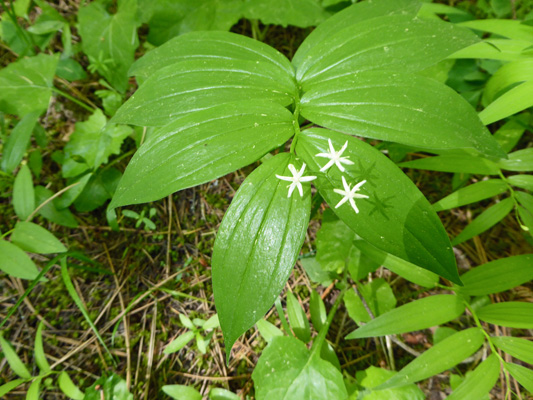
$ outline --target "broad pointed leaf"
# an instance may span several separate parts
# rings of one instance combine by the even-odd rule
[[[454,295],[436,295],[417,300],[394,309],[376,318],[348,335],[345,339],[352,339],[376,336],[381,336],[404,333],[428,328],[448,322],[456,318],[464,312],[465,306],[461,298]]]
[[[530,281],[533,280],[533,254],[524,254],[500,259],[484,264],[472,269],[460,277],[464,285],[459,289],[461,293],[474,296],[481,296],[505,291]]]
[[[23,279],[33,280],[40,274],[34,262],[30,259],[26,253],[17,246],[5,240],[0,240],[0,254],[2,255],[0,258],[0,270],[12,276]]]
[[[22,249],[26,251],[41,254],[59,253],[67,251],[66,247],[50,232],[46,229],[36,224],[29,222],[19,221],[16,225],[11,237],[11,241]]]
[[[17,124],[9,136],[4,146],[1,166],[4,171],[10,173],[18,166],[26,152],[26,150],[30,141],[32,132],[38,120],[39,115],[38,112],[31,112],[23,117]]]
[[[301,112],[304,117],[321,126],[354,135],[401,143],[419,148],[441,150],[450,149],[471,148],[485,154],[505,158],[505,154],[481,122],[476,113],[466,100],[451,89],[434,80],[413,74],[371,71],[363,73],[353,73],[342,78],[333,79],[323,83],[310,86],[301,99]]]
[[[148,126],[163,126],[181,116],[195,111],[211,108],[222,103],[243,100],[256,103],[263,100],[279,103],[284,106],[290,105],[296,96],[296,87],[291,76],[281,71],[270,63],[261,61],[214,59],[207,58],[202,60],[193,59],[176,63],[155,72],[117,112],[111,122]]]
[[[291,25],[303,28],[317,25],[326,19],[329,15],[320,4],[319,0],[271,0],[267,2],[260,0],[245,0],[244,15],[246,19],[259,19],[265,25],[273,24],[285,27]]]
[[[21,116],[23,116],[31,112],[41,113],[47,109],[52,92],[53,79],[59,57],[58,55],[46,55],[42,53],[37,56],[28,58],[24,58],[16,62],[12,63],[0,71],[0,111]]]
[[[78,29],[81,37],[83,50],[88,56],[91,63],[101,75],[105,77],[114,88],[124,93],[128,86],[128,79],[127,72],[134,60],[134,53],[139,43],[137,35],[137,0],[118,0],[118,12],[113,15],[109,14],[103,2],[93,2],[86,6],[79,9],[78,18],[79,25]]]
[[[65,371],[62,371],[58,378],[58,383],[59,387],[63,393],[71,399],[76,400],[84,400],[84,394],[73,382],[69,376]]]
[[[340,77],[354,74],[363,71],[378,69],[412,71],[419,71],[434,64],[455,52],[479,41],[478,37],[470,31],[438,20],[415,19],[410,15],[390,15],[364,21],[345,27],[311,48],[307,53],[304,61],[298,66],[296,75],[305,90],[313,83],[324,82]]]
[[[184,116],[156,131],[138,151],[128,166],[113,199],[111,207],[157,200],[179,190],[210,181],[251,163],[255,161],[272,149],[281,145],[293,135],[293,116],[288,110],[275,103],[258,103],[239,102],[219,105],[211,109]]]
[[[313,356],[302,342],[294,338],[288,337],[275,337],[263,353],[252,375],[255,384],[257,400],[271,399],[282,400],[317,400],[330,399],[343,400],[347,398],[347,394],[341,374],[333,365],[315,355]]]
[[[453,391],[451,395],[446,398],[449,400],[456,400],[479,399],[486,397],[496,383],[500,373],[500,363],[495,354],[492,354],[473,371],[468,374],[463,382]]]
[[[314,155],[327,152],[329,138],[335,149],[339,149],[347,142],[347,147],[343,155],[348,157],[355,164],[346,166],[346,172],[342,174],[335,164],[324,173],[317,172],[318,178],[315,182],[322,196],[341,219],[360,236],[374,246],[380,249],[440,275],[455,282],[459,282],[454,256],[445,230],[429,203],[408,177],[391,161],[378,150],[358,139],[336,132],[318,129],[304,130],[299,136],[295,151],[309,166],[312,171],[319,171],[326,163],[326,159]],[[359,193],[369,195],[369,199],[357,199],[357,206],[360,212],[356,213],[348,202],[335,209],[343,197],[333,189],[342,189],[341,176],[345,177],[351,185],[366,180]]]
[[[376,389],[386,389],[420,381],[434,375],[438,374],[451,368],[471,355],[481,347],[484,341],[485,337],[481,329],[477,328],[471,328],[457,333],[443,340],[425,352],[405,367],[396,375]]]
[[[271,69],[290,76],[294,76],[294,70],[288,59],[272,47],[253,39],[231,32],[191,32],[177,37],[149,52],[134,63],[129,74],[146,78],[158,70],[173,64],[188,60],[200,61],[209,59],[240,60],[266,63]]]
[[[304,41],[300,46],[294,56],[292,62],[299,70],[303,62],[309,62],[308,57],[309,52],[315,47],[321,43],[327,40],[342,29],[350,27],[356,31],[353,26],[362,22],[387,15],[409,15],[415,17],[420,7],[420,2],[413,0],[378,0],[376,1],[363,1],[346,8],[342,11],[335,14],[319,25]]]
[[[295,190],[291,197],[287,197],[288,191],[286,182],[277,178],[276,174],[283,176],[291,176],[287,167],[290,162],[299,169],[293,156],[283,153],[272,158],[259,167],[246,179],[237,193],[224,217],[215,242],[212,261],[213,290],[221,327],[225,338],[226,354],[229,356],[232,347],[237,338],[247,330],[268,311],[283,288],[291,272],[303,242],[309,219],[311,199],[309,184],[304,183],[303,197]]]

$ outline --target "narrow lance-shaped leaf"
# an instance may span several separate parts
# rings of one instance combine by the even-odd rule
[[[502,193],[508,190],[508,186],[503,180],[497,179],[490,179],[492,180],[481,181],[460,189],[433,204],[433,208],[437,211],[446,210],[452,208],[458,207],[492,197]]]
[[[530,281],[533,280],[533,255],[529,254],[524,254],[500,259],[484,264],[472,269],[461,276],[464,286],[458,289],[462,293],[473,296],[481,296],[505,291]]]
[[[447,154],[426,158],[422,158],[401,163],[398,166],[403,167],[435,171],[461,173],[479,174],[488,175],[499,175],[499,168],[497,164],[485,158],[473,156],[466,154]]]
[[[364,239],[376,247],[421,267],[427,269],[455,282],[459,282],[455,260],[448,237],[439,219],[429,203],[408,177],[391,161],[378,150],[358,139],[336,132],[318,129],[310,129],[302,132],[298,137],[296,152],[318,176],[316,185],[323,197],[341,220]],[[329,160],[315,155],[328,152],[328,138],[334,149],[339,150],[346,144],[346,148],[343,155],[354,164],[345,166],[346,171],[342,173],[335,164],[323,173],[318,172]],[[369,198],[356,199],[358,214],[347,202],[341,205],[338,204],[344,197],[333,190],[342,190],[344,181],[352,187],[365,181],[359,192]]]
[[[533,88],[533,81],[529,81],[520,84],[499,97],[488,106],[479,114],[479,118],[487,125],[509,116],[533,106],[533,96],[531,96]]]
[[[0,335],[0,344],[3,354],[9,365],[15,374],[24,379],[30,379],[31,375],[30,373],[24,364],[20,359],[14,350],[9,342]]]
[[[117,189],[110,207],[114,207],[157,200],[177,191],[210,181],[247,165],[257,160],[270,150],[281,145],[293,135],[293,116],[287,109],[275,103],[262,103],[238,102],[219,105],[211,109],[184,116],[155,132],[137,152],[131,160]]]
[[[505,352],[518,359],[530,364],[533,364],[533,342],[527,339],[519,338],[508,336],[496,336],[491,338],[491,340],[494,345]]]
[[[309,184],[303,183],[303,198],[297,188],[289,198],[287,184],[275,176],[291,176],[287,167],[290,163],[300,170],[293,156],[286,153],[282,153],[273,157],[256,169],[242,184],[224,217],[215,242],[212,261],[213,288],[216,306],[225,340],[226,353],[228,357],[232,347],[237,338],[247,330],[268,311],[286,283],[302,245],[309,220],[311,199]]]
[[[24,155],[29,144],[32,132],[39,117],[39,112],[33,112],[26,115],[20,120],[12,131],[4,146],[1,166],[4,171],[10,173],[18,166]]]
[[[58,385],[62,392],[71,399],[76,400],[84,400],[84,394],[72,381],[68,374],[64,371],[62,371],[59,376],[58,381]]]
[[[484,341],[485,337],[481,329],[477,328],[471,328],[457,333],[443,340],[425,352],[405,367],[396,375],[375,389],[386,389],[420,381],[434,375],[438,374],[451,368],[471,355],[481,347]]]
[[[207,58],[202,60],[189,60],[170,65],[157,71],[146,80],[137,91],[117,112],[111,122],[147,126],[163,126],[174,120],[179,116],[189,114],[193,111],[207,109],[223,103],[245,100],[250,103],[261,101],[275,102],[288,107],[296,96],[296,88],[293,77],[266,62],[260,61],[216,59]]]
[[[533,171],[533,148],[527,148],[525,149],[521,149],[509,154],[509,158],[507,159],[500,160],[499,164],[502,169],[513,171]]]
[[[340,372],[330,363],[321,359],[318,354],[312,355],[302,342],[292,337],[276,337],[264,351],[252,375],[255,384],[257,400],[275,399],[286,400],[292,399],[313,400],[333,399],[344,400],[348,396]]]
[[[505,154],[480,120],[475,111],[464,98],[448,87],[432,79],[413,74],[377,71],[361,72],[310,86],[301,99],[301,114],[311,121],[327,128],[354,135],[401,143],[419,148],[439,150],[469,148],[488,155],[505,158]]]
[[[513,85],[527,81],[533,81],[533,58],[526,59],[517,61],[510,63],[504,65],[496,71],[487,83],[483,93],[484,104],[489,104],[495,100],[504,90]]]
[[[182,385],[166,385],[162,387],[163,392],[169,396],[173,399],[180,400],[184,399],[189,400],[201,400],[202,396],[197,390],[190,386]]]
[[[509,197],[495,204],[484,211],[473,221],[452,241],[452,245],[455,246],[480,234],[489,229],[503,219],[506,215],[510,213],[514,206],[513,199]]]
[[[533,329],[533,303],[517,302],[502,302],[504,303],[489,304],[476,311],[480,320],[493,324],[508,327],[522,329]]]
[[[41,321],[38,326],[35,337],[34,353],[35,361],[39,369],[41,374],[48,373],[51,369],[44,352],[42,334],[43,322]]]
[[[404,305],[390,311],[376,318],[348,335],[345,339],[352,339],[375,336],[383,336],[393,334],[397,334],[424,329],[445,323],[456,318],[464,312],[465,306],[460,297],[453,295],[436,295],[420,299]]]
[[[491,354],[488,358],[479,365],[474,371],[467,375],[465,380],[459,385],[447,399],[450,400],[481,399],[487,396],[499,377],[500,369],[500,363],[495,354]]]
[[[308,343],[311,339],[311,335],[309,323],[305,313],[296,297],[291,292],[287,292],[287,313],[290,325],[296,337],[303,341],[304,343]]]
[[[528,392],[533,393],[533,371],[529,368],[527,368],[521,365],[510,363],[505,363],[504,368],[524,387]]]
[[[35,208],[35,199],[33,182],[30,170],[28,166],[24,163],[21,167],[15,179],[13,189],[13,205],[16,215],[22,220],[28,218]]]

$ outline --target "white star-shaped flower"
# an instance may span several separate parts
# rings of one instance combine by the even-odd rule
[[[345,190],[338,189],[334,189],[334,192],[344,196],[335,207],[336,208],[340,207],[343,204],[348,201],[356,213],[360,213],[355,203],[354,198],[369,198],[369,196],[361,194],[356,193],[365,182],[366,184],[366,179],[358,183],[351,189],[349,184],[348,184],[345,179],[342,175],[342,182]]]
[[[316,179],[316,176],[302,176],[306,167],[306,163],[303,163],[302,168],[298,172],[292,163],[288,167],[293,176],[291,177],[281,176],[276,174],[276,178],[286,181],[293,182],[289,186],[288,197],[290,198],[295,188],[298,188],[299,193],[302,198],[303,196],[303,190],[301,182],[307,182]]]
[[[346,141],[342,148],[337,152],[336,152],[330,139],[328,139],[329,147],[329,153],[319,153],[314,156],[318,157],[322,157],[331,159],[326,165],[320,169],[320,172],[324,172],[328,169],[334,164],[338,167],[341,172],[345,172],[345,168],[342,165],[343,163],[347,165],[351,165],[355,164],[352,161],[348,160],[349,156],[341,157],[342,153],[347,149],[348,141]]]

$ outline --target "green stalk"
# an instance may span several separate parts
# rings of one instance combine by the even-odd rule
[[[68,94],[55,87],[52,87],[51,90],[64,97],[75,103],[86,110],[92,113],[96,110],[88,105]]]

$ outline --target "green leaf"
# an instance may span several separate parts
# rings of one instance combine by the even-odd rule
[[[322,158],[314,157],[318,153],[325,153],[328,148],[328,138],[335,149],[339,149],[347,142],[348,146],[343,154],[356,163],[346,166],[346,172],[342,174],[335,165],[324,174],[317,172],[318,178],[314,183],[322,196],[338,216],[342,220],[361,237],[373,245],[398,257],[425,268],[453,281],[459,282],[454,256],[446,233],[439,219],[426,199],[407,176],[389,159],[373,147],[355,138],[336,132],[320,129],[309,129],[302,132],[298,137],[296,152],[309,166],[311,171],[318,171],[325,163]],[[356,201],[361,212],[355,213],[347,202],[339,208],[334,208],[343,197],[332,190],[336,188],[342,188],[341,176],[348,178],[348,182],[352,184],[367,180],[361,192],[370,198]]]
[[[106,400],[133,400],[133,395],[128,391],[126,381],[114,374],[109,377],[104,376],[96,381],[91,387],[86,390],[84,400],[101,400],[102,396]]]
[[[46,229],[34,223],[19,221],[16,225],[11,237],[11,241],[23,250],[34,253],[42,254],[59,253],[66,252],[67,248],[50,232]]]
[[[406,279],[418,285],[429,288],[434,287],[439,280],[439,276],[432,272],[422,268],[409,262],[380,250],[368,243],[362,240],[355,240],[354,245],[361,250],[361,252],[378,264],[384,266],[393,272]]]
[[[93,175],[91,172],[73,179],[68,181],[67,180],[68,186],[76,184],[70,188],[59,197],[54,200],[54,204],[56,208],[61,210],[70,206],[80,195],[84,190]]]
[[[49,202],[39,209],[39,214],[50,221],[58,224],[64,226],[74,228],[78,226],[76,219],[68,209],[59,210],[58,211],[53,202]],[[35,192],[36,204],[40,205],[50,198],[53,194],[53,192],[41,186],[35,187]]]
[[[520,360],[533,365],[533,342],[522,338],[518,338],[509,336],[495,336],[491,338],[491,342],[500,349],[512,356]]]
[[[233,393],[228,390],[220,388],[212,388],[209,393],[209,399],[212,400],[240,400],[239,396]]]
[[[487,125],[507,117],[533,106],[533,98],[531,95],[533,88],[533,81],[529,81],[520,84],[499,97],[488,106],[479,114],[479,118]]]
[[[182,334],[175,339],[169,344],[167,346],[164,351],[165,354],[171,354],[176,352],[180,350],[188,344],[195,337],[195,333],[192,331],[188,331],[183,334]]]
[[[361,398],[361,400],[424,400],[425,398],[424,393],[414,384],[407,385],[390,389],[375,391],[365,391],[364,395],[361,390],[356,392],[360,397],[354,397],[354,395],[349,399]],[[366,389],[371,389],[378,386],[397,374],[397,372],[383,369],[372,366],[363,371],[358,371],[356,374],[357,383]]]
[[[13,205],[15,213],[21,220],[28,218],[35,208],[35,197],[32,176],[29,167],[25,164],[21,166],[21,167],[15,179],[13,189]]]
[[[507,327],[523,329],[533,329],[533,303],[517,302],[504,302],[502,303],[490,304],[483,307],[476,312],[480,320],[496,325]]]
[[[8,173],[11,173],[20,163],[24,155],[29,144],[32,132],[39,117],[39,112],[31,112],[23,117],[17,124],[6,141],[3,151],[2,161],[1,165],[2,169]]]
[[[70,58],[63,58],[59,60],[56,73],[58,77],[62,78],[70,82],[81,80],[87,78],[87,74],[81,65],[76,61]],[[104,109],[106,104],[104,100]],[[94,93],[97,94],[98,90]]]
[[[342,400],[347,398],[347,394],[341,374],[334,366],[315,355],[313,356],[302,342],[292,337],[275,337],[263,352],[252,375],[255,386],[257,400],[270,399],[285,399],[312,400],[335,399]]]
[[[406,162],[400,163],[399,166],[405,168],[411,168],[445,172],[463,173],[467,173],[489,175],[496,175],[500,172],[497,164],[485,158],[477,157],[466,154],[449,154],[447,155],[443,155],[418,159]]]
[[[296,337],[303,341],[303,342],[308,343],[311,338],[310,325],[305,313],[296,297],[289,291],[288,291],[286,295],[287,299],[287,313],[290,325]]]
[[[10,381],[0,386],[0,396],[3,396],[20,385],[27,381],[24,379],[17,379]]]
[[[279,336],[283,336],[283,332],[274,325],[266,320],[262,319],[261,319],[256,322],[256,325],[261,335],[265,340],[267,343],[271,343],[271,342],[275,337]]]
[[[326,322],[327,318],[327,314],[324,302],[319,294],[315,290],[311,290],[310,299],[310,307],[309,305],[311,320],[316,331],[320,331]]]
[[[503,219],[506,215],[510,213],[514,206],[513,198],[509,197],[493,205],[485,210],[475,219],[452,241],[452,245],[455,246],[468,240],[486,231]]]
[[[74,132],[70,137],[69,141],[65,147],[65,162],[62,167],[63,177],[75,177],[89,169],[93,170],[108,162],[108,158],[113,154],[119,154],[122,143],[126,137],[133,133],[130,127],[107,124],[107,119],[99,108],[91,115],[87,121],[76,123]]]
[[[96,68],[101,75],[105,77],[114,88],[121,92],[125,92],[128,86],[128,70],[134,60],[134,53],[139,44],[137,33],[137,22],[136,18],[137,0],[119,0],[118,5],[118,10],[116,14],[112,15],[108,13],[103,2],[93,2],[86,6],[79,9],[78,16],[78,30],[82,39],[82,46],[84,53],[88,56],[92,66]]]
[[[434,80],[414,74],[369,71],[356,73],[310,86],[301,99],[301,114],[311,121],[324,127],[349,134],[399,143],[420,148],[437,150],[470,148],[485,154],[500,157],[506,156],[497,143],[480,121],[474,109],[463,98],[450,88]],[[422,92],[419,87],[425,87]]]
[[[527,51],[531,46],[531,42],[520,40],[496,39],[491,38],[486,40],[483,42],[477,43],[459,51],[450,56],[449,58],[461,59],[466,58],[476,58],[498,60],[513,61],[521,59],[528,58]]]
[[[533,171],[533,148],[527,148],[525,149],[519,150],[509,154],[508,159],[503,159],[499,161],[499,164],[502,169],[513,171]]]
[[[365,21],[370,20],[387,15],[409,15],[415,17],[420,7],[420,2],[411,0],[382,0],[370,2],[359,2],[335,14],[319,25],[311,32],[300,46],[294,56],[292,62],[295,67],[299,70],[303,63],[308,61],[308,55],[310,51],[320,44],[326,41],[342,29],[346,29],[350,27],[358,32],[357,25]]]
[[[89,212],[94,210],[102,205],[113,196],[122,176],[119,170],[115,168],[102,168],[92,175],[83,189],[83,190],[75,200],[74,203],[76,210],[83,212]]]
[[[329,13],[325,11],[318,0],[271,0],[267,2],[260,0],[245,0],[244,13],[244,17],[248,19],[259,19],[264,25],[280,25],[284,27],[291,25],[303,28],[318,25],[328,17]]]
[[[519,191],[515,191],[515,196],[519,203],[523,206],[531,213],[533,214],[533,195],[530,194],[525,192]]]
[[[58,385],[60,389],[65,395],[71,399],[76,400],[84,400],[84,394],[73,382],[69,376],[65,371],[62,371],[58,378]]]
[[[434,295],[408,303],[390,311],[378,317],[346,336],[346,339],[352,339],[376,336],[381,336],[404,333],[424,329],[445,323],[456,318],[464,312],[465,306],[461,298],[454,295]]]
[[[525,366],[509,363],[504,363],[504,368],[524,387],[528,392],[533,393],[533,371],[529,368],[523,367]]]
[[[242,184],[225,215],[218,232],[213,251],[212,268],[213,290],[220,322],[225,340],[226,354],[229,356],[232,347],[237,338],[248,329],[268,311],[283,288],[291,272],[304,240],[310,215],[311,198],[309,184],[305,184],[303,198],[296,190],[289,199],[286,182],[279,179],[275,175],[289,176],[288,163],[292,164],[299,168],[293,156],[283,152],[271,158],[254,171]]]
[[[293,118],[290,112],[279,105],[272,103],[263,103],[240,102],[225,104],[184,116],[154,132],[137,152],[131,160],[119,185],[110,207],[114,207],[157,200],[177,191],[213,180],[255,161],[272,149],[280,146],[293,135]]]
[[[202,327],[203,330],[206,331],[212,330],[220,327],[219,319],[217,314],[214,315],[208,319]]]
[[[316,260],[319,261],[323,270],[341,273],[350,259],[350,252],[353,245],[352,243],[355,238],[355,233],[329,209],[323,213],[321,226],[316,235]]]
[[[23,279],[33,280],[39,275],[39,271],[34,263],[25,252],[15,245],[5,240],[0,240],[0,254],[3,254],[0,258],[0,270],[1,270],[11,276]]]
[[[485,337],[481,329],[477,328],[471,328],[459,332],[445,339],[428,350],[414,360],[405,367],[396,375],[383,384],[379,385],[376,389],[380,390],[404,385],[422,380],[438,374],[451,368],[471,355],[481,347],[484,341]]]
[[[5,358],[13,371],[17,375],[21,378],[26,379],[31,379],[32,376],[24,364],[20,359],[8,341],[0,334],[0,345]]]
[[[525,59],[509,63],[504,65],[495,72],[493,76],[489,79],[483,92],[483,98],[484,104],[489,104],[492,102],[507,89],[512,85],[533,80],[533,59]]]
[[[154,72],[140,87],[136,92],[117,112],[111,122],[147,126],[163,126],[175,121],[178,116],[186,116],[192,112],[207,109],[229,102],[240,102],[254,106],[260,101],[277,103],[286,106],[290,105],[298,95],[293,77],[267,61],[235,60],[231,59],[213,58],[193,59],[175,63]]]
[[[530,115],[527,113],[521,113],[521,114],[509,120],[494,133],[494,137],[499,144],[506,153],[510,152],[517,144],[525,132],[525,128],[529,121]]]
[[[372,318],[371,317],[359,296],[352,290],[348,290],[343,298],[345,305],[346,309],[351,319],[355,321],[358,325],[369,322]]]
[[[530,281],[533,280],[533,255],[528,254],[499,259],[474,268],[461,276],[464,286],[458,289],[463,294],[474,296],[481,296],[505,291]]]
[[[42,334],[43,322],[41,321],[38,326],[35,336],[34,355],[36,363],[40,370],[40,374],[44,374],[50,372],[51,370],[50,366],[47,360],[44,352]]]
[[[482,20],[472,20],[459,23],[459,25],[470,28],[475,30],[493,33],[511,39],[528,41],[533,42],[533,27],[528,26],[523,24],[518,20],[490,19],[484,19]]]
[[[34,57],[24,58],[10,64],[6,67],[0,70],[0,110],[10,114],[14,114],[22,117],[33,112],[40,114],[47,109],[52,92],[53,79],[59,57],[59,54],[51,55],[46,55],[42,53]]]
[[[334,278],[334,273],[323,270],[321,264],[316,259],[316,257],[305,257],[300,260],[300,262],[312,282],[318,283],[324,286],[329,286]]]
[[[28,389],[26,396],[26,400],[39,400],[40,394],[40,389],[41,379],[43,378],[36,378],[31,384]]]
[[[279,76],[294,76],[294,70],[288,59],[278,51],[266,44],[242,35],[228,32],[191,32],[177,37],[149,52],[134,63],[129,74],[145,79],[153,75],[156,71],[170,65],[189,60],[204,61],[211,58],[213,59],[238,60],[264,63],[264,67],[271,71],[276,71]]]
[[[506,178],[509,183],[514,186],[525,189],[531,191],[533,191],[533,175],[527,175],[523,174],[525,175],[515,175],[509,176]]]
[[[151,7],[150,14],[148,21],[149,28],[148,41],[152,44],[157,45],[161,45],[174,37],[190,31],[206,31],[210,30],[223,31],[227,31],[242,18],[243,0],[200,0],[193,2],[186,0],[161,0],[157,1],[149,0],[145,0],[139,3],[139,9],[144,10]]]
[[[458,207],[469,204],[498,195],[507,191],[508,187],[504,181],[499,179],[492,179],[490,180],[481,181],[460,189],[433,204],[434,211],[440,211]]]
[[[456,400],[481,399],[489,393],[495,384],[499,376],[500,370],[500,363],[495,354],[492,354],[484,361],[472,372],[467,375],[465,380],[453,391],[451,395],[446,398],[449,400]]]
[[[374,316],[379,316],[391,310],[396,306],[397,302],[396,298],[389,284],[382,278],[377,278],[360,287],[361,293],[365,299]]]
[[[180,385],[166,385],[162,387],[163,392],[172,398],[178,400],[202,400],[202,396],[197,390],[190,386]]]
[[[388,15],[359,22],[342,28],[308,50],[304,60],[298,65],[296,77],[306,91],[314,83],[330,81],[341,76],[357,74],[362,71],[374,70],[378,69],[411,72],[419,71],[434,64],[455,52],[479,41],[476,35],[465,29],[437,20],[416,19],[411,15]]]

